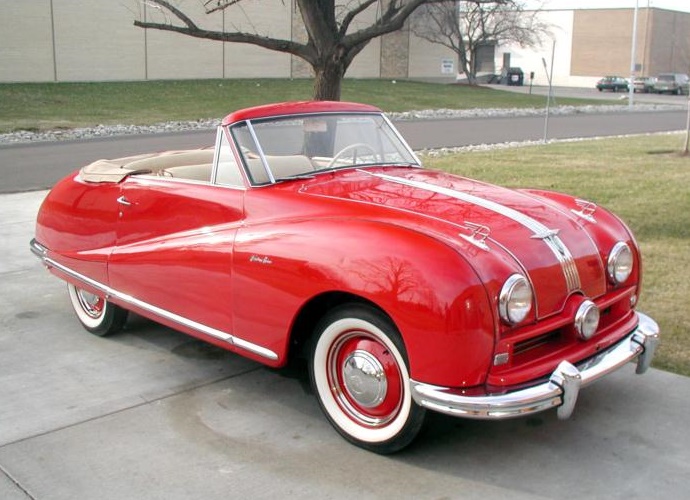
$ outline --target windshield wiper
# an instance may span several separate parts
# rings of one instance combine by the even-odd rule
[[[300,173],[302,174],[297,174],[285,176],[276,179],[276,182],[291,180],[301,180],[312,179],[316,176],[314,174],[304,173]]]

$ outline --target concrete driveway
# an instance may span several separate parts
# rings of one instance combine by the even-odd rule
[[[109,338],[97,338],[82,330],[70,308],[64,284],[47,273],[27,249],[37,208],[45,192],[0,195],[0,444],[0,498],[4,500],[46,499],[333,498],[512,498],[686,498],[690,474],[690,434],[686,430],[690,406],[690,379],[655,370],[636,377],[632,365],[584,390],[572,420],[559,422],[553,413],[498,423],[467,421],[431,414],[416,444],[402,453],[386,458],[352,447],[331,429],[304,380],[280,374],[140,318],[132,318],[125,333]]]

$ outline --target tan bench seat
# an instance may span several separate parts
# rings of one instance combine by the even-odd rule
[[[210,182],[212,171],[212,163],[207,164],[190,165],[170,167],[159,171],[159,175],[165,177],[180,178],[201,181]]]

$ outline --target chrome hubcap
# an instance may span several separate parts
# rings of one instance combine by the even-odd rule
[[[94,294],[87,292],[83,290],[77,290],[77,293],[80,305],[86,314],[93,318],[97,318],[103,313],[103,308],[102,299],[98,296]]]
[[[372,408],[377,406],[383,402],[387,393],[387,381],[384,368],[378,360],[368,352],[361,350],[356,350],[348,355],[343,365],[342,374],[343,381],[345,388],[352,399],[359,405],[365,408]]]

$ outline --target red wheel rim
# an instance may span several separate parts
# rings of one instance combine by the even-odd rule
[[[344,332],[332,345],[328,354],[327,369],[329,385],[335,400],[340,408],[347,416],[358,424],[373,427],[382,426],[394,419],[402,406],[404,391],[402,374],[394,356],[388,347],[372,334],[360,331]]]

